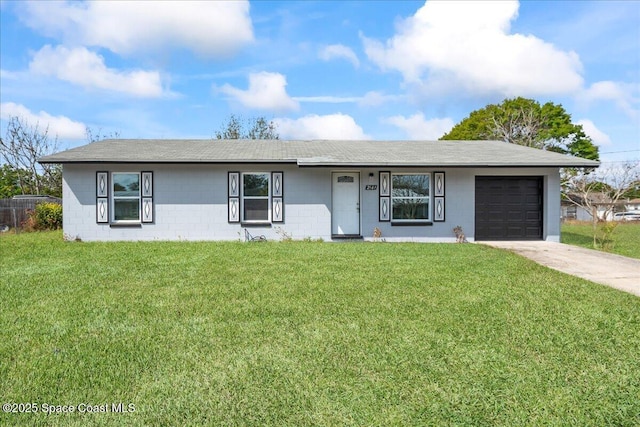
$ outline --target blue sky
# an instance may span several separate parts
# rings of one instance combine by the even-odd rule
[[[211,138],[232,113],[245,118],[263,116],[276,122],[281,139],[437,139],[472,111],[508,97],[522,96],[562,104],[601,148],[601,157],[606,163],[640,158],[640,1],[421,2],[417,1],[191,2],[29,2],[0,0],[0,114],[2,135],[6,132],[7,117],[16,116],[49,128],[66,149],[86,143],[85,127],[105,135],[117,133],[124,138]]]

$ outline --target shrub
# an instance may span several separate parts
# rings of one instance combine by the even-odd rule
[[[609,251],[613,250],[615,242],[614,243],[613,234],[616,229],[618,225],[618,222],[612,221],[602,223],[599,228],[600,230],[600,235],[598,238],[598,242],[602,250]]]
[[[54,230],[62,228],[62,207],[60,204],[52,203],[39,203],[34,210],[29,211],[27,220],[23,224],[24,231]]]

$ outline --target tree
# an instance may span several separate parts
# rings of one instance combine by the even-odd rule
[[[571,123],[571,117],[561,105],[548,102],[543,105],[534,100],[519,97],[512,99],[507,99],[498,105],[490,104],[483,108],[472,112],[469,116],[453,127],[451,131],[443,136],[440,140],[502,140],[506,142],[577,156],[593,160],[599,160],[598,148],[585,133],[581,125]]]
[[[88,127],[85,127],[85,133],[87,141],[91,143],[107,139],[120,139],[120,131],[115,131],[108,134],[102,133],[102,129],[100,128],[96,131],[95,131]]]
[[[605,241],[608,237],[606,231],[610,229],[609,236],[614,227],[607,227],[606,223],[616,209],[636,187],[640,181],[640,162],[626,162],[621,165],[612,166],[604,168],[600,167],[597,171],[579,170],[573,174],[567,176],[562,183],[563,189],[563,199],[574,205],[585,209],[592,218],[593,240],[594,247],[598,246],[598,222],[604,223],[602,228],[605,232]],[[598,208],[603,209],[599,215]]]
[[[263,117],[257,117],[249,119],[245,121],[235,115],[231,115],[226,124],[222,125],[221,129],[215,133],[216,139],[249,139],[276,140],[279,138],[274,121],[268,121]]]
[[[15,195],[23,194],[20,185],[20,181],[24,182],[27,178],[26,176],[20,176],[21,172],[24,174],[22,170],[17,170],[13,167],[5,163],[0,169],[0,198],[9,198]]]
[[[633,183],[629,186],[629,190],[623,195],[623,198],[628,199],[640,199],[640,179]]]
[[[0,136],[0,153],[2,161],[14,171],[21,194],[61,194],[61,181],[57,176],[60,172],[59,165],[46,164],[41,166],[38,162],[39,158],[52,153],[58,150],[58,138],[50,139],[48,133],[48,127],[41,131],[38,124],[31,126],[22,119],[14,116],[9,119],[6,136],[3,140]],[[56,186],[51,189],[50,185]]]

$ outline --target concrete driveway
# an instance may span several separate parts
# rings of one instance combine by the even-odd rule
[[[482,244],[511,251],[521,255],[547,267],[597,283],[609,286],[635,295],[640,296],[640,260],[622,256],[560,243],[541,241],[483,241]]]

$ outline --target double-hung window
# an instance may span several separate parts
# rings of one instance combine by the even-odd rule
[[[403,173],[399,174],[392,174],[391,185],[391,197],[392,213],[391,220],[395,222],[428,222],[431,220],[430,211],[430,174],[416,174]]]
[[[112,221],[116,223],[121,222],[140,222],[141,211],[140,206],[140,173],[118,173],[114,172],[112,175]]]
[[[270,222],[270,173],[242,173],[242,222]]]

